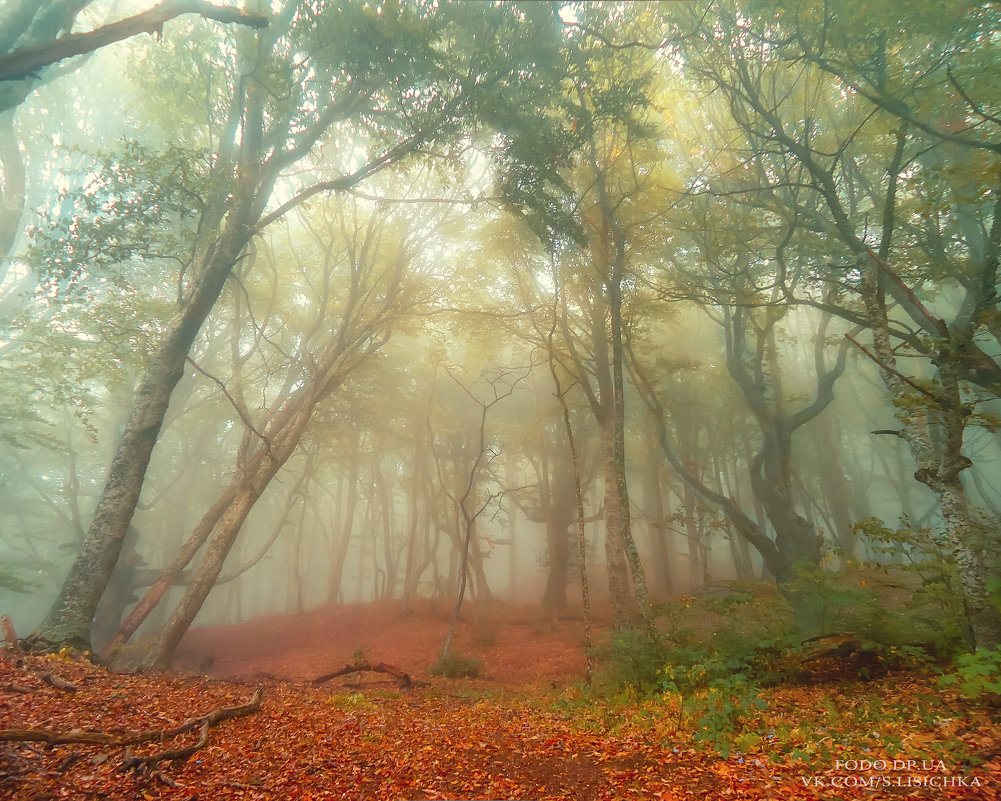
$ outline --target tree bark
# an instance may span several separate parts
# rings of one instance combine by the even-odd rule
[[[47,646],[64,644],[83,649],[90,649],[90,628],[98,604],[113,570],[138,501],[146,471],[174,388],[183,375],[186,357],[195,337],[218,297],[229,273],[248,240],[249,203],[244,202],[235,209],[227,225],[227,229],[182,309],[171,322],[162,342],[150,357],[145,375],[137,390],[132,410],[110,468],[108,478],[82,546],[48,614],[31,637],[32,643]]]
[[[219,519],[233,501],[236,488],[230,487],[216,500],[200,521],[173,561],[162,570],[158,578],[121,624],[109,643],[104,648],[101,655],[102,661],[109,663],[113,661],[117,652],[127,643],[172,586],[176,583],[178,578],[206,541]]]

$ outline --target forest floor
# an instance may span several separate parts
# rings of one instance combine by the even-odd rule
[[[666,699],[623,696],[603,703],[585,699],[578,683],[583,671],[580,620],[549,621],[534,609],[496,604],[478,623],[471,618],[461,624],[455,647],[480,661],[484,674],[475,680],[428,677],[448,624],[447,611],[424,608],[404,616],[396,604],[321,609],[301,616],[264,618],[239,626],[192,630],[181,647],[174,673],[151,676],[117,674],[67,655],[33,656],[3,654],[0,667],[0,797],[22,799],[334,799],[497,799],[590,801],[624,799],[996,799],[1001,795],[1001,719],[996,708],[970,703],[938,687],[931,673],[898,673],[870,682],[776,687],[761,692],[764,707],[742,722],[748,737],[724,758],[683,721],[683,710]],[[414,677],[416,687],[406,688],[380,673],[356,673],[316,685],[311,680],[360,659],[392,664]],[[257,688],[264,688],[259,708],[252,704]]]

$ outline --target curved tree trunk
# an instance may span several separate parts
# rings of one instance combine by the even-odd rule
[[[250,204],[244,201],[228,220],[227,229],[188,296],[186,304],[170,323],[162,342],[150,357],[144,377],[137,390],[130,415],[110,468],[108,478],[82,546],[48,614],[30,638],[40,645],[66,644],[85,649],[90,649],[90,628],[98,604],[117,562],[122,545],[137,504],[153,448],[157,441],[173,390],[183,375],[186,358],[194,339],[222,290],[231,269],[238,259],[249,238],[245,222],[250,216]]]
[[[219,236],[201,241],[178,311],[168,323],[161,342],[148,359],[145,373],[135,394],[132,408],[84,541],[52,607],[30,639],[43,647],[65,644],[90,649],[90,629],[99,601],[113,572],[140,495],[154,445],[156,444],[174,390],[184,373],[186,359],[193,342],[220,295],[229,276],[251,238],[275,177],[266,175],[261,157],[261,140],[263,133],[263,100],[258,92],[245,92],[234,104],[241,116],[244,134],[238,162],[237,177],[229,201],[219,197],[207,210],[202,220],[202,231],[220,231]]]

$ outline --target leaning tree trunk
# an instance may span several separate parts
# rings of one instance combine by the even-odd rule
[[[234,265],[238,262],[253,234],[253,226],[260,217],[274,177],[266,176],[261,157],[261,141],[263,126],[263,99],[260,92],[247,92],[247,103],[237,103],[243,113],[243,138],[230,201],[220,200],[210,207],[202,221],[204,231],[222,230],[217,238],[202,242],[179,309],[173,316],[160,343],[149,358],[143,379],[136,391],[127,424],[112,461],[107,480],[83,544],[47,616],[31,636],[33,642],[42,647],[64,644],[90,649],[90,629],[99,602],[113,572],[140,495],[154,445],[156,444],[174,389],[183,375],[186,359],[193,342],[218,299]]]
[[[111,663],[115,658],[116,654],[131,638],[164,596],[176,582],[178,578],[206,541],[220,518],[234,500],[235,488],[230,486],[213,504],[196,526],[190,537],[185,541],[174,560],[162,570],[156,580],[121,624],[111,640],[105,647],[101,655],[102,661]]]
[[[231,498],[229,505],[219,518],[208,541],[203,558],[183,597],[143,661],[143,667],[154,669],[167,669],[178,644],[204,603],[220,574],[224,563],[248,515],[273,478],[295,450],[310,418],[317,399],[316,393],[307,391],[301,398],[289,399],[290,408],[279,414],[278,436],[269,437],[269,443],[261,446],[255,455],[242,466],[225,494]]]
[[[224,233],[193,286],[185,304],[169,325],[162,341],[149,359],[144,377],[136,392],[131,412],[111,465],[107,481],[82,546],[48,614],[30,638],[41,646],[63,644],[90,649],[90,629],[98,604],[117,562],[122,545],[137,504],[153,448],[156,443],[173,390],[183,375],[186,357],[197,334],[220,294],[227,278],[249,239],[246,223],[250,216],[251,205],[248,200],[233,210]]]
[[[165,670],[169,668],[171,659],[178,644],[199,611],[221,572],[224,561],[236,539],[247,516],[268,482],[241,480],[241,486],[229,507],[221,518],[206,547],[205,555],[183,597],[143,661],[143,668]],[[280,465],[266,468],[262,478],[273,475]]]

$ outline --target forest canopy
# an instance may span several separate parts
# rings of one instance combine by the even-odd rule
[[[425,2],[421,0],[250,0],[240,3],[12,0],[0,14],[0,601],[36,647],[97,649],[110,658],[141,632],[145,666],[166,667],[189,626],[353,601],[508,597],[560,611],[591,596],[608,606],[614,630],[654,631],[659,601],[741,583],[771,581],[796,611],[802,636],[829,633],[832,588],[908,596],[891,637],[973,650],[1001,645],[999,549],[1001,344],[998,287],[1001,227],[1001,6],[994,2],[693,0],[689,2]]]

